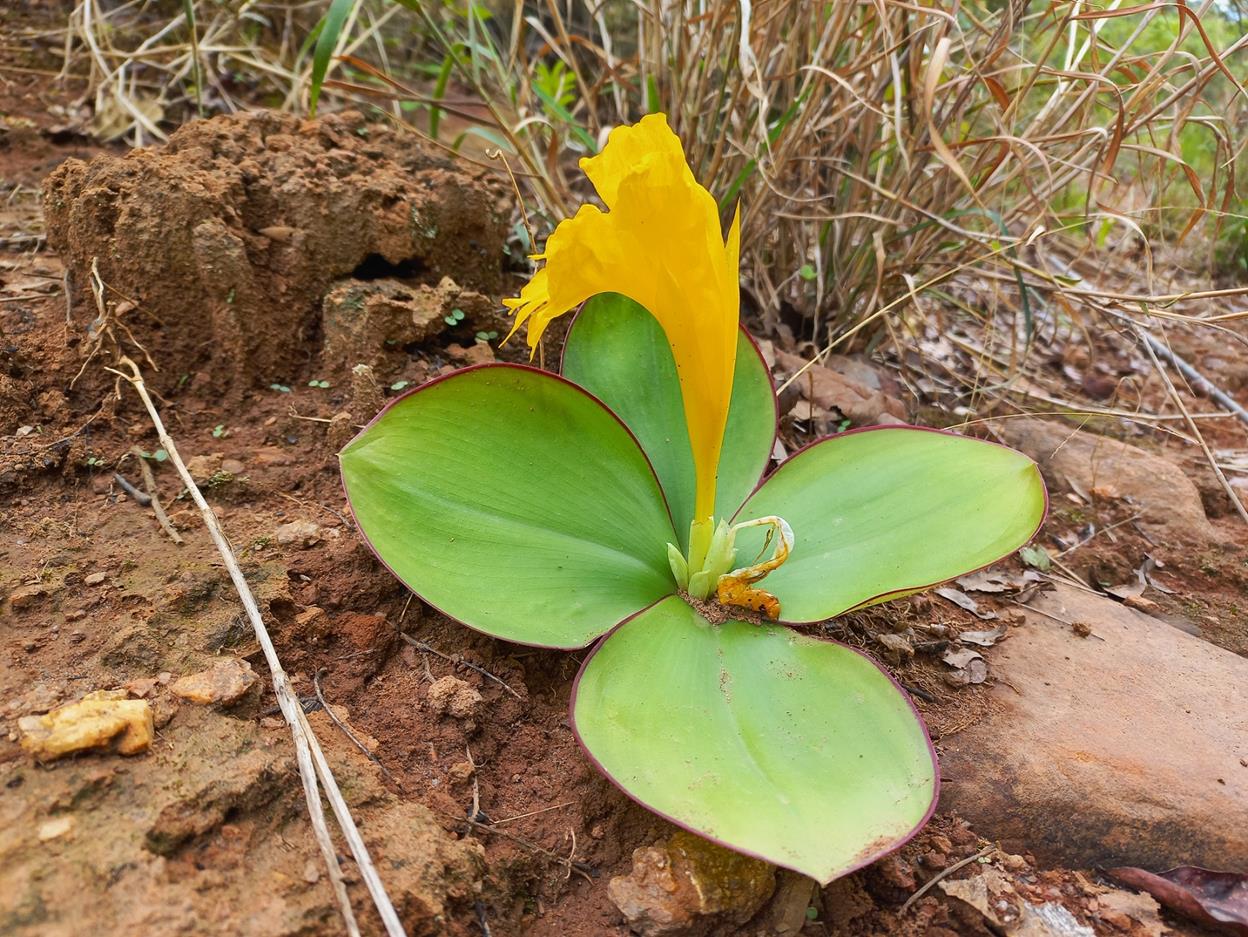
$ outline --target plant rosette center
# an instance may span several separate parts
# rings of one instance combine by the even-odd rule
[[[613,131],[602,153],[581,163],[608,210],[585,205],[547,238],[542,266],[511,306],[534,348],[551,319],[579,308],[566,340],[560,376],[522,365],[486,364],[441,377],[394,400],[340,454],[343,481],[358,525],[378,557],[424,602],[470,627],[509,642],[567,650],[593,645],[576,678],[570,702],[572,728],[589,758],[630,797],[681,826],[742,852],[829,882],[897,847],[919,829],[935,808],[939,768],[925,728],[907,695],[876,662],[856,649],[794,629],[924,589],[995,561],[1024,545],[1039,527],[1048,504],[1036,465],[1014,450],[956,434],[905,426],[860,429],[817,440],[772,469],[778,409],[769,372],[756,346],[739,324],[736,222],[724,238],[714,197],[696,183],[662,114]]]

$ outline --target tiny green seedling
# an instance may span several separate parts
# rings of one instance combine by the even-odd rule
[[[404,380],[400,380],[390,384],[390,390],[395,391],[400,391],[409,386],[411,382]]]
[[[491,331],[478,331],[475,335],[475,341],[481,343],[488,343],[497,339],[499,335],[497,331],[489,330]]]
[[[275,382],[270,384],[269,388],[274,391],[281,393],[291,393],[292,391],[290,386],[285,384]]]
[[[219,424],[214,426],[211,432],[212,436],[218,439],[227,438],[230,434],[230,430],[223,424]]]
[[[309,381],[307,386],[320,389],[328,389],[331,385],[329,381],[322,379],[314,379]]]
[[[455,308],[443,318],[446,324],[453,327],[457,325],[465,319],[466,315],[462,309]]]
[[[395,399],[340,454],[343,479],[356,521],[375,553],[422,600],[474,629],[510,642],[573,650],[591,645],[572,688],[571,725],[588,758],[625,793],[675,823],[735,849],[828,882],[894,849],[917,831],[935,809],[938,765],[924,726],[906,694],[873,659],[810,628],[836,615],[919,591],[993,562],[1025,545],[1043,520],[1047,498],[1035,463],[1011,449],[955,434],[906,426],[871,427],[820,439],[768,471],[776,440],[777,400],[763,356],[739,324],[738,224],[723,238],[714,197],[695,182],[663,114],[651,114],[632,127],[615,128],[601,154],[581,162],[608,211],[586,206],[558,226],[545,245],[546,263],[510,306],[534,349],[551,319],[581,306],[566,339],[561,376],[520,365],[488,364],[442,376]]]

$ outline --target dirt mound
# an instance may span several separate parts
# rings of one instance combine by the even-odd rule
[[[447,275],[466,288],[497,293],[502,280],[505,193],[487,180],[469,178],[388,127],[366,122],[357,112],[311,121],[276,113],[249,113],[197,121],[177,131],[166,146],[84,161],[70,158],[43,184],[49,243],[64,258],[72,277],[76,326],[89,334],[97,312],[89,287],[93,259],[119,318],[160,365],[164,390],[191,377],[198,385],[235,392],[282,378],[303,361],[318,330],[322,297],[335,279],[393,277],[434,286]]]

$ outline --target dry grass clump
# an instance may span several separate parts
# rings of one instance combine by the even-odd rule
[[[899,323],[880,309],[969,264],[1011,285],[1024,338],[1036,327],[1037,299],[1023,279],[1039,277],[1044,291],[1074,285],[1072,264],[1094,249],[1117,243],[1130,252],[1143,251],[1137,293],[1154,293],[1152,247],[1197,231],[1212,243],[1226,215],[1238,212],[1233,171],[1248,97],[1230,65],[1241,61],[1248,39],[1209,4],[1180,16],[1167,4],[1091,11],[1086,5],[962,4],[956,10],[892,0],[824,5],[796,0],[620,3],[550,2],[503,4],[492,14],[414,8],[461,83],[488,104],[495,128],[520,163],[518,177],[548,226],[586,196],[569,154],[596,150],[609,127],[663,109],[685,142],[694,172],[716,192],[726,215],[739,199],[743,207],[743,263],[746,279],[767,329],[789,328],[821,344],[858,329],[877,339]],[[1077,248],[1074,256],[1053,257],[1047,244],[1056,231]]]
[[[718,196],[725,218],[741,203],[743,283],[754,328],[814,354],[875,349],[897,365],[917,400],[952,402],[972,416],[992,405],[1076,409],[1070,393],[1042,362],[1110,334],[1147,364],[1146,336],[1168,349],[1166,328],[1225,329],[1223,341],[1241,341],[1233,326],[1248,313],[1248,212],[1235,187],[1248,121],[1248,19],[1236,3],[1205,1],[1195,6],[1116,0],[1046,4],[973,0],[952,6],[893,0],[817,4],[803,0],[366,0],[154,3],[78,0],[65,35],[67,63],[87,60],[97,118],[117,113],[119,131],[139,143],[163,132],[156,111],[232,109],[248,102],[304,110],[314,94],[314,59],[337,59],[324,88],[389,105],[386,113],[439,146],[512,175],[518,189],[516,239],[526,251],[591,193],[574,160],[601,147],[610,128],[662,109],[684,141],[695,174]],[[1175,412],[1169,424],[1197,442],[1198,426]],[[1090,406],[1084,394],[1081,409],[1123,413],[1115,401]]]
[[[292,111],[306,111],[313,64],[309,37],[323,11],[322,3],[303,0],[121,0],[77,0],[68,10],[63,27],[28,31],[20,38],[33,45],[58,46],[64,64],[56,78],[74,77],[87,82],[81,101],[90,106],[90,123],[84,128],[100,141],[125,140],[135,146],[166,139],[168,131],[194,116],[263,106]],[[376,61],[386,62],[384,34],[394,31],[398,5],[354,5],[336,51],[347,54],[369,52]]]

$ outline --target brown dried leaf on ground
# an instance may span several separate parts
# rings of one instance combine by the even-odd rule
[[[150,747],[154,734],[152,708],[146,700],[127,699],[125,691],[95,691],[77,702],[61,706],[44,715],[23,717],[19,721],[22,747],[41,761],[51,761],[80,751],[113,748],[118,754],[129,755],[141,753]]]
[[[968,649],[949,649],[940,658],[954,670],[945,675],[946,682],[953,686],[962,686],[980,684],[987,679],[987,663],[979,652]]]
[[[1110,869],[1109,875],[1121,883],[1147,892],[1164,906],[1216,931],[1241,937],[1248,937],[1248,874],[1214,871],[1192,866],[1180,866],[1159,874],[1151,873],[1139,868],[1125,867]]]
[[[934,590],[936,594],[983,620],[993,620],[998,617],[994,611],[981,609],[976,601],[965,593],[951,587],[943,587]]]
[[[992,593],[1017,592],[1025,588],[1032,583],[1041,581],[1043,577],[1031,570],[1026,570],[1020,574],[1004,569],[982,570],[959,578],[955,582],[965,590],[977,592]]]
[[[1008,634],[1005,625],[1000,625],[990,630],[966,631],[958,635],[958,641],[964,644],[970,644],[982,647],[991,647]]]

